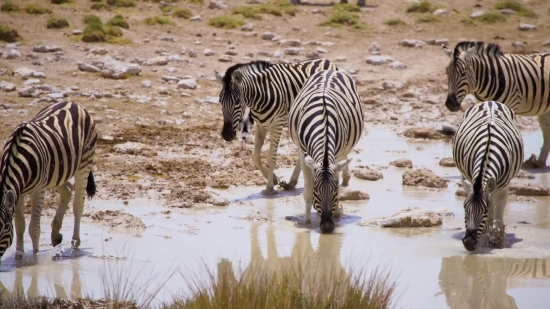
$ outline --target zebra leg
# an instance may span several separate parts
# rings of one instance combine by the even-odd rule
[[[20,259],[24,256],[24,234],[26,226],[24,214],[24,204],[25,196],[21,195],[17,204],[15,208],[15,219],[16,241],[16,249],[15,258]]]
[[[537,159],[537,167],[541,168],[546,166],[546,162],[550,151],[550,112],[538,116],[538,121],[542,132],[543,138],[543,144],[538,158]]]
[[[89,167],[81,169],[76,173],[75,178],[75,195],[73,203],[74,223],[74,227],[72,241],[72,248],[74,249],[79,247],[81,242],[80,237],[80,225],[81,219],[83,212],[86,189],[91,168],[91,164],[87,166]]]
[[[491,236],[490,243],[493,247],[498,248],[503,248],[505,241],[505,227],[503,219],[504,211],[508,203],[509,185],[508,185],[497,192],[495,192],[493,196],[491,208],[493,209],[493,222],[491,222],[494,227],[493,232]]]
[[[264,178],[268,179],[268,171],[263,165],[261,161],[261,149],[263,145],[267,132],[267,131],[264,127],[260,125],[256,125],[255,142],[254,147],[253,158],[255,166],[258,168],[264,177]],[[277,180],[275,176],[275,180]]]
[[[305,203],[305,215],[304,224],[311,224],[311,213],[313,197],[313,172],[305,163],[303,155],[300,155],[300,159],[301,169],[303,170],[304,184],[304,188],[303,195]]]
[[[33,254],[39,254],[39,242],[41,230],[40,223],[41,216],[44,199],[46,190],[44,189],[39,189],[35,191],[31,198],[32,209],[31,212],[31,218],[29,226],[29,234],[31,238],[33,246]]]
[[[63,235],[59,232],[62,226],[62,222],[65,214],[68,209],[68,206],[71,198],[72,190],[72,186],[68,181],[62,185],[57,187],[56,190],[60,195],[60,204],[52,221],[51,226],[52,230],[51,235],[51,243],[54,247],[63,242]]]
[[[297,163],[294,169],[289,182],[285,183],[284,181],[280,181],[279,184],[283,189],[288,190],[292,190],[296,187],[300,173],[301,173],[301,167],[300,158],[298,158]]]
[[[278,178],[274,174],[275,164],[278,147],[280,139],[282,132],[282,126],[274,126],[270,131],[270,145],[268,159],[268,181],[265,192],[266,195],[271,195],[274,193],[273,189],[275,185],[279,183]]]
[[[349,169],[349,164],[347,164],[342,171],[343,176],[342,177],[342,186],[346,187],[349,185],[349,181],[351,177],[351,175]],[[343,159],[343,160],[347,160],[347,156],[346,155]]]

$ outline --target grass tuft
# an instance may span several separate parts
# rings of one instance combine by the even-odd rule
[[[231,10],[231,13],[237,15],[241,15],[246,18],[256,19],[261,20],[261,14],[268,14],[280,17],[286,14],[294,17],[297,11],[296,7],[285,2],[276,1],[265,4],[255,5],[251,5],[236,7]]]
[[[391,19],[384,21],[384,25],[385,24],[389,26],[396,26],[407,25],[403,20],[396,18],[398,19]]]
[[[101,19],[97,15],[89,14],[90,15],[86,15],[83,17],[83,21],[86,25],[93,24],[100,24],[102,23]]]
[[[129,25],[122,15],[115,15],[107,24],[108,26],[117,27],[128,29],[129,29]]]
[[[360,12],[361,10],[361,9],[358,5],[350,4],[336,4],[331,8],[334,10],[352,12]]]
[[[434,12],[435,8],[430,2],[426,1],[419,1],[421,2],[414,3],[407,7],[406,13],[429,13]]]
[[[74,0],[51,0],[51,3],[54,4],[59,4],[74,3]]]
[[[136,4],[134,0],[107,0],[106,3],[107,4],[111,6],[118,7],[132,7],[136,6]]]
[[[99,11],[103,9],[110,10],[110,6],[107,5],[103,3],[94,3],[91,5],[91,9],[94,10]]]
[[[208,25],[216,28],[229,29],[233,29],[244,25],[245,23],[244,21],[225,15],[221,15],[223,16],[218,16],[213,18],[208,21]]]
[[[537,16],[534,12],[529,9],[528,9],[521,3],[514,0],[506,0],[498,2],[494,5],[494,8],[498,10],[507,9],[515,11],[518,16],[533,18],[537,17]]]
[[[428,23],[439,22],[441,21],[439,17],[433,15],[431,14],[425,13],[420,15],[419,15],[416,20],[417,22],[422,23]]]
[[[357,29],[363,29],[364,27],[359,20],[359,16],[352,12],[341,10],[333,10],[331,15],[328,19],[323,22],[319,23],[318,26],[322,26],[339,27],[343,25],[347,25],[352,26]]]
[[[33,14],[37,15],[44,14],[51,14],[52,12],[52,10],[48,8],[44,7],[37,3],[31,3],[33,4],[29,4],[25,9],[25,11],[29,14]]]
[[[189,9],[185,8],[177,8],[173,10],[173,12],[172,16],[179,18],[188,19],[192,18],[194,15]]]
[[[65,18],[61,18],[52,17],[48,18],[46,25],[47,27],[47,29],[60,29],[69,27],[69,24]]]
[[[122,40],[115,38],[120,38],[124,35],[120,27],[122,27],[126,21],[124,19],[121,15],[117,15],[111,19],[107,25],[103,25],[101,19],[95,15],[91,14],[83,16],[83,22],[87,25],[84,30],[81,40],[88,43],[95,42],[107,42],[109,43]]]
[[[476,18],[478,20],[482,22],[489,23],[506,22],[506,20],[507,20],[505,16],[499,12],[488,12]]]
[[[172,25],[174,24],[169,18],[160,16],[156,16],[154,17],[150,17],[145,19],[145,23],[148,25]]]
[[[17,31],[18,30],[13,29],[6,25],[0,24],[0,41],[4,41],[10,43],[16,42],[16,40],[20,37]]]
[[[204,0],[186,0],[187,3],[195,4],[200,5],[204,4]]]
[[[11,1],[7,0],[9,1],[6,1],[1,5],[0,10],[3,12],[14,12],[19,11],[19,6]]]

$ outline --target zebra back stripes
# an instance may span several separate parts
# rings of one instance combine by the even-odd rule
[[[2,226],[0,238],[0,257],[12,242],[7,240],[12,237],[11,221],[15,206],[22,205],[23,197],[39,190],[57,187],[65,184],[74,176],[78,176],[78,172],[85,171],[84,184],[81,186],[79,176],[75,179],[75,192],[81,187],[86,189],[88,196],[92,197],[95,193],[95,185],[91,171],[97,137],[97,133],[93,119],[85,109],[73,102],[63,102],[48,106],[42,110],[30,121],[19,125],[13,132],[5,144],[0,164],[0,200],[2,204],[0,208],[4,214],[1,222]],[[74,203],[79,203],[84,201],[77,201],[78,191]]]
[[[308,220],[307,215],[312,205],[321,215],[321,231],[333,232],[334,226],[332,219],[332,212],[338,208],[338,176],[340,171],[347,168],[348,163],[347,156],[359,141],[364,127],[362,106],[355,83],[351,77],[343,73],[332,70],[324,70],[311,75],[298,95],[290,110],[289,117],[289,132],[294,143],[299,147],[304,162],[311,170],[306,173],[314,173],[312,183],[304,170],[305,186],[304,198],[306,202],[306,221]]]

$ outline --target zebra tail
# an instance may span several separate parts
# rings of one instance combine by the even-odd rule
[[[93,173],[94,172],[90,171],[88,178],[86,189],[87,195],[90,200],[95,195],[96,191],[96,187],[94,179]]]
[[[456,128],[448,125],[443,125],[441,129],[436,131],[444,135],[450,136],[454,136],[456,133]]]

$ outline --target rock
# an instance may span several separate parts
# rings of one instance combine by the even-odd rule
[[[79,29],[76,29],[72,31],[72,34],[75,35],[80,35],[84,32],[83,31]]]
[[[191,58],[195,58],[197,55],[196,51],[193,50],[195,49],[190,49],[187,54],[189,54],[187,55]]]
[[[518,28],[519,30],[524,31],[537,30],[537,27],[534,25],[522,23],[519,23]]]
[[[179,89],[188,89],[193,90],[197,88],[197,83],[195,79],[183,79],[178,82],[177,87]]]
[[[381,48],[379,44],[377,42],[373,42],[368,49],[371,54],[376,54],[376,55],[380,53]]]
[[[173,37],[159,37],[158,39],[162,41],[175,42],[177,42],[177,38]]]
[[[321,9],[313,9],[312,12],[314,14],[318,14],[325,15],[325,11]]]
[[[97,67],[92,65],[81,62],[78,62],[77,65],[79,70],[86,72],[99,72],[100,70],[101,69]]]
[[[20,52],[16,49],[10,49],[6,57],[6,59],[11,60],[9,59],[14,59],[22,57],[21,56],[21,52]]]
[[[275,37],[271,39],[271,41],[276,42],[280,41],[284,38],[283,37],[282,35],[279,35],[275,36]]]
[[[440,46],[444,44],[444,45],[448,45],[449,44],[449,40],[445,38],[441,39],[436,39],[434,42],[435,45]]]
[[[28,86],[23,88],[22,88],[18,91],[18,95],[21,97],[32,97],[34,98],[39,97],[39,96],[41,92],[38,88],[37,90],[34,86]]]
[[[102,47],[96,47],[98,48],[93,48],[88,52],[95,55],[105,55],[109,53],[109,52],[106,48]]]
[[[231,62],[233,61],[233,57],[230,55],[221,55],[218,59],[218,61],[223,62]]]
[[[542,43],[542,47],[543,46],[547,47],[550,46],[550,40],[548,41],[546,41]]]
[[[412,171],[407,171],[403,173],[402,178],[403,182],[401,183],[406,186],[420,186],[432,188],[447,188],[449,180],[436,175],[429,169],[424,168],[420,168]]]
[[[436,16],[440,16],[445,17],[449,16],[449,12],[447,10],[443,9],[438,9],[432,12],[432,14]]]
[[[143,62],[143,65],[152,66],[159,66],[168,64],[168,57],[164,56],[158,56],[149,59]]]
[[[58,46],[49,46],[39,45],[33,47],[33,52],[48,53],[62,51],[62,48]]]
[[[152,82],[148,80],[143,80],[141,84],[143,88],[150,88],[152,86]]]
[[[253,31],[253,25],[251,24],[246,24],[241,27],[241,31],[248,32],[249,32]]]
[[[173,67],[167,67],[166,70],[170,73],[177,73],[177,68]]]
[[[163,76],[161,77],[163,81],[169,82],[176,81],[174,82],[179,82],[180,80],[180,78],[173,76]]]
[[[425,42],[418,40],[410,39],[407,39],[400,41],[398,44],[405,47],[416,47],[421,46],[426,44]]]
[[[226,198],[215,198],[212,204],[215,206],[225,206],[229,205],[229,200]]]
[[[197,22],[202,21],[202,20],[201,16],[196,15],[198,16],[194,16],[189,20],[192,21]]]
[[[455,193],[456,196],[465,197],[467,197],[467,194],[465,190],[461,189],[457,189],[457,191]]]
[[[364,180],[375,181],[383,178],[383,174],[381,172],[373,170],[366,168],[362,168],[354,172],[354,176],[360,179]]]
[[[129,75],[138,75],[142,70],[141,66],[137,64],[133,63],[129,63],[129,64],[110,59],[104,61],[101,73],[101,76],[105,78],[120,79],[126,78],[128,74]]]
[[[219,97],[207,97],[203,99],[195,99],[195,102],[197,103],[204,104],[202,103],[218,104],[219,102]]]
[[[512,184],[511,182],[509,189],[509,194],[519,195],[524,196],[550,196],[550,189],[541,185],[534,185],[528,184],[524,185],[520,184]]]
[[[297,39],[286,39],[278,42],[280,44],[284,46],[299,47],[302,45],[301,40]]]
[[[381,65],[385,64],[389,62],[393,62],[395,60],[389,56],[370,56],[365,59],[366,63],[373,65]]]
[[[541,203],[543,202],[539,200],[531,197],[519,196],[517,196],[516,199],[518,202],[531,203],[536,204]]]
[[[150,156],[151,152],[152,152],[151,148],[147,145],[141,143],[135,142],[126,142],[121,144],[117,144],[113,146],[113,151],[118,152],[116,153],[135,155],[141,155]]]
[[[378,218],[361,221],[358,225],[363,226],[375,226],[379,227],[402,228],[425,227],[442,226],[442,217],[451,216],[455,216],[452,211],[444,209],[434,211],[417,207],[409,207],[402,210],[397,213],[387,217]]]
[[[513,10],[509,9],[501,9],[500,12],[502,14],[509,15],[513,15],[517,13]]]
[[[413,168],[413,165],[411,160],[409,159],[398,159],[389,163],[389,164],[399,168]]]
[[[317,52],[313,51],[306,53],[306,58],[311,59],[316,59],[320,58],[319,54]]]
[[[381,85],[382,87],[382,89],[386,90],[395,88],[395,85],[391,82],[387,81],[383,81]]]
[[[448,157],[450,158],[443,158],[439,161],[439,165],[445,167],[456,167],[456,165],[453,159],[453,158]]]
[[[214,1],[210,0],[208,8],[211,9],[219,9],[224,10],[228,8],[228,6],[226,2],[222,1]]]
[[[204,49],[204,52],[203,52],[205,56],[211,56],[215,54],[215,52],[213,50],[209,49]]]
[[[262,39],[265,40],[272,40],[275,36],[275,34],[271,32],[264,32],[262,35]]]
[[[225,54],[227,55],[234,56],[238,54],[236,50],[232,49],[227,49],[229,50],[226,50]]]
[[[435,139],[443,139],[450,138],[450,137],[439,132],[434,129],[425,127],[418,127],[414,128],[410,128],[408,129],[404,132],[404,136],[411,138],[416,138]]]
[[[339,200],[342,201],[352,201],[369,200],[370,196],[366,193],[359,190],[350,190],[346,188],[341,188],[340,191],[339,196]]]
[[[481,16],[485,14],[485,11],[483,10],[476,10],[478,11],[474,11],[470,16],[470,18],[474,18],[474,19]]]
[[[324,48],[318,46],[316,49],[317,52],[320,53],[327,53],[328,51]]]
[[[289,55],[299,55],[301,50],[298,48],[288,48],[284,50],[284,54]]]
[[[12,92],[16,90],[16,88],[15,84],[4,81],[0,81],[0,91],[8,92]]]
[[[392,69],[406,69],[407,67],[408,66],[404,63],[399,61],[395,61],[391,63],[390,63],[388,67]]]
[[[31,69],[25,68],[18,68],[20,69],[15,69],[13,72],[16,77],[18,76],[22,78],[22,79],[35,78],[46,78],[46,76],[43,72],[39,72]]]
[[[522,170],[520,170],[515,177],[515,178],[519,178],[534,179],[535,177],[534,175],[526,171]]]

